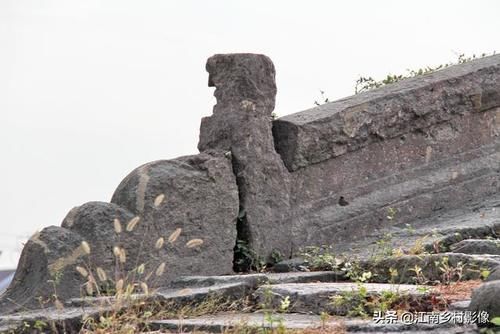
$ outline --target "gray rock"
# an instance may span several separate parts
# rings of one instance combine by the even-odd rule
[[[54,301],[54,295],[63,300],[81,295],[81,286],[86,280],[74,269],[78,265],[83,265],[88,260],[87,255],[81,245],[83,240],[79,235],[64,228],[50,226],[32,236],[23,249],[15,276],[9,288],[1,295],[0,304],[0,314],[6,314],[21,310],[44,307],[50,307]]]
[[[293,259],[284,260],[277,263],[273,265],[271,269],[275,272],[283,272],[304,271],[308,271],[307,266],[308,268],[308,264],[304,259],[300,258],[291,258]]]
[[[264,284],[302,283],[317,282],[335,282],[346,278],[342,274],[331,271],[319,271],[317,272],[301,272],[279,273],[266,273],[237,275],[215,276],[190,276],[180,277],[172,281],[170,285],[173,288],[184,288],[207,287],[216,285],[238,283],[244,283],[254,288]]]
[[[147,164],[134,171],[120,184],[113,197],[113,203],[91,202],[75,208],[67,215],[62,224],[63,228],[50,227],[31,239],[24,249],[16,276],[7,292],[1,297],[0,306],[3,310],[7,305],[32,308],[41,305],[36,300],[42,296],[44,300],[55,294],[55,286],[47,280],[55,280],[57,294],[62,300],[85,295],[82,285],[86,282],[76,270],[78,263],[96,278],[98,268],[104,269],[108,281],[96,280],[102,294],[113,291],[117,279],[125,277],[139,266],[145,264],[144,277],[136,276],[138,282],[153,272],[154,281],[147,282],[156,286],[166,285],[175,277],[185,274],[198,273],[207,275],[232,273],[233,259],[233,248],[236,242],[236,219],[238,211],[238,194],[230,160],[221,153],[212,152],[165,161],[159,161]],[[91,251],[84,263],[80,243],[86,240]],[[177,229],[183,229],[175,243],[169,243],[168,238]],[[186,247],[186,243],[193,239],[202,239],[204,243],[196,247]],[[116,247],[123,250],[125,255],[123,264],[113,252]],[[161,263],[166,263],[164,274],[156,275],[156,271]],[[160,237],[164,237],[164,244],[159,250],[154,246]],[[117,232],[115,224],[121,226]]]
[[[345,274],[341,272],[331,271],[318,271],[314,272],[300,272],[278,273],[272,273],[265,275],[269,280],[269,284],[301,283],[328,282],[336,282],[346,280]]]
[[[274,131],[277,148],[289,170],[295,170],[342,155],[381,140],[398,137],[407,133],[425,129],[440,122],[448,122],[457,115],[484,111],[500,106],[500,54],[468,63],[455,66],[423,76],[406,80],[371,91],[343,99],[308,110],[283,117],[274,122]]]
[[[187,288],[206,287],[223,284],[244,283],[255,288],[260,285],[268,282],[269,280],[266,274],[249,274],[247,275],[237,275],[215,276],[187,276],[179,277],[173,280],[169,285],[173,288]]]
[[[465,311],[469,309],[470,305],[470,300],[464,300],[462,301],[457,301],[450,304],[448,308],[449,311]]]
[[[358,292],[360,288],[357,283],[288,283],[262,286],[254,293],[258,304],[279,309],[282,301],[288,296],[290,303],[289,312],[321,314],[321,312],[325,312],[336,315],[347,315],[350,310],[359,305],[361,301]],[[380,295],[385,292],[393,292],[398,295],[401,301],[406,300],[418,301],[422,303],[428,302],[427,297],[427,293],[423,292],[417,285],[405,285],[366,283],[362,285],[366,290],[367,296]],[[349,299],[345,298],[342,303],[336,304],[332,298],[335,296],[342,296],[346,294],[352,294],[353,298]]]
[[[81,333],[84,318],[95,318],[108,312],[116,312],[127,308],[131,303],[139,301],[145,305],[164,305],[180,307],[198,303],[208,298],[224,297],[228,300],[235,300],[245,297],[250,291],[250,286],[243,282],[228,284],[221,284],[213,286],[188,289],[160,289],[149,295],[135,294],[117,304],[116,297],[96,297],[74,298],[66,302],[64,308],[60,309],[49,307],[40,310],[24,311],[9,315],[0,316],[0,333],[36,333],[35,325],[42,326],[41,332],[66,333]]]
[[[247,282],[236,282],[234,283],[220,284],[204,287],[186,288],[181,290],[177,289],[160,289],[155,293],[154,300],[157,302],[163,303],[174,302],[179,305],[184,305],[196,303],[210,297],[225,297],[230,300],[237,300],[245,297],[253,290],[253,286]]]
[[[498,55],[397,83],[281,118],[272,124],[277,149],[291,173],[291,224],[294,254],[303,246],[339,245],[348,250],[353,243],[362,244],[369,238],[383,235],[384,230],[395,224],[410,223],[437,219],[451,210],[462,209],[465,214],[473,212],[487,199],[500,191],[500,175],[498,169],[500,146],[500,107],[499,85],[500,79],[500,57]],[[392,219],[387,219],[389,209],[396,213]]]
[[[473,290],[469,310],[477,312],[484,311],[489,314],[489,319],[495,318],[500,316],[500,281],[496,281],[486,282],[477,288]]]
[[[457,326],[450,324],[443,324],[439,325],[431,324],[414,324],[408,325],[400,323],[392,324],[377,324],[370,320],[356,320],[347,318],[333,317],[325,321],[321,320],[320,316],[316,315],[291,313],[285,314],[278,313],[271,315],[286,328],[292,330],[317,329],[322,329],[327,333],[369,333],[373,334],[386,333],[419,334],[469,334],[478,333],[477,329],[475,325],[461,326]],[[220,333],[226,330],[242,330],[252,328],[276,328],[277,323],[269,323],[264,313],[235,313],[233,314],[222,314],[203,316],[195,318],[183,319],[172,319],[158,320],[154,321],[149,324],[152,330],[165,330],[178,332],[181,328],[184,331],[204,331],[212,333]]]
[[[394,279],[399,283],[418,283],[422,279],[429,282],[450,280],[451,281],[462,280],[481,279],[481,270],[495,268],[500,264],[500,257],[496,256],[482,255],[473,255],[457,253],[441,253],[439,254],[407,255],[396,257],[388,257],[383,259],[372,261],[364,261],[361,266],[366,271],[370,271],[373,276],[373,280],[377,282],[386,282],[391,280],[389,269],[397,270],[398,276]],[[415,268],[422,270],[420,275],[416,275]]]
[[[238,192],[230,160],[221,153],[213,152],[169,160],[159,161],[146,164],[135,170],[124,179],[113,195],[112,202],[142,218],[138,225],[137,236],[131,239],[131,248],[135,247],[141,254],[141,261],[167,262],[166,271],[159,285],[167,285],[169,281],[176,277],[187,274],[216,275],[229,274],[233,272],[233,249],[236,242],[236,219],[238,212]],[[167,238],[178,228],[183,230],[175,244],[168,244],[159,251],[155,251],[154,244],[159,237]],[[191,239],[202,239],[203,243],[200,247],[190,248],[184,246]],[[161,195],[163,199],[159,204]]]
[[[4,316],[0,316],[0,333],[24,333],[28,334],[57,333],[74,334],[81,333],[82,323],[82,318],[96,318],[103,312],[110,311],[111,307],[101,307],[67,308],[60,310],[52,307],[41,310],[26,311],[17,313],[13,315]]]
[[[203,118],[200,130],[199,150],[203,152],[212,149],[230,151],[239,191],[240,203],[238,238],[245,241],[257,256],[269,261],[274,250],[288,257],[292,250],[289,224],[287,223],[289,210],[289,180],[288,173],[279,155],[275,150],[273,141],[271,116],[274,106],[276,91],[274,66],[269,58],[263,55],[247,54],[229,54],[227,55],[216,55],[207,60],[207,70],[209,74],[209,85],[216,88],[214,95],[217,100],[212,116]]]
[[[128,298],[120,303],[120,307],[124,309],[129,305],[134,302],[140,301],[142,303],[152,305],[164,304],[167,305],[174,303],[178,306],[193,305],[211,297],[225,297],[229,300],[234,300],[242,298],[253,291],[253,286],[244,280],[239,282],[221,283],[205,286],[200,286],[185,288],[160,288],[147,295],[145,294],[133,294]],[[74,298],[67,301],[66,304],[69,308],[84,308],[89,307],[117,305],[115,296],[103,296],[97,297]]]
[[[187,319],[170,319],[153,321],[150,325],[151,330],[169,330],[177,331],[182,328],[185,331],[204,331],[212,333],[221,333],[226,330],[235,329],[242,329],[246,327],[251,328],[265,328],[276,327],[277,324],[271,324],[266,320],[264,313],[238,313],[234,314],[224,314],[204,316]],[[316,315],[294,314],[277,314],[273,317],[282,319],[287,329],[296,330],[310,328],[316,328],[321,326],[321,321],[320,317]],[[342,323],[333,319],[328,321],[328,327],[342,328]]]
[[[91,251],[88,257],[89,260],[84,268],[93,271],[93,275],[97,277],[96,271],[98,267],[102,268],[110,279],[115,280],[118,273],[126,273],[131,271],[138,266],[137,261],[146,262],[151,265],[149,271],[153,267],[158,265],[158,260],[151,255],[158,256],[150,251],[154,249],[151,244],[155,242],[157,238],[151,237],[144,241],[145,246],[142,250],[139,246],[144,237],[148,231],[147,227],[141,220],[132,231],[126,231],[126,227],[127,223],[134,219],[135,215],[123,208],[117,205],[103,202],[90,202],[82,205],[71,210],[62,222],[62,226],[78,235],[89,244]],[[125,249],[127,262],[118,264],[112,249],[116,246]],[[122,232],[118,234],[115,230],[114,225],[115,218],[119,221],[122,227]],[[110,289],[103,284],[101,289]]]
[[[450,246],[452,252],[470,254],[485,254],[500,255],[500,240],[473,239],[463,240]]]

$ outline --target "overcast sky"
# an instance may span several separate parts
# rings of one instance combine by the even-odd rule
[[[456,60],[458,54],[500,51],[500,0],[460,1],[380,1],[256,1],[201,1],[49,0],[0,0],[0,177],[0,206],[2,214],[0,222],[0,268],[14,267],[23,242],[35,231],[49,225],[58,225],[72,207],[94,200],[108,201],[119,182],[134,168],[149,161],[196,153],[200,119],[210,114],[214,103],[213,90],[207,87],[206,59],[215,53],[242,52],[265,53],[275,62],[278,90],[276,111],[279,116],[311,108],[322,88],[331,99],[352,95],[355,80],[361,75],[383,76],[387,74]]]

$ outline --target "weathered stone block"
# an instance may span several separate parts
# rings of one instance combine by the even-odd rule
[[[276,91],[274,66],[267,56],[251,54],[231,54],[227,55],[215,55],[208,60],[207,67],[209,74],[209,85],[217,87],[214,94],[217,100],[212,116],[203,118],[200,131],[200,140],[198,146],[200,151],[215,149],[231,152],[234,171],[238,185],[240,205],[238,233],[238,238],[248,243],[249,247],[259,256],[268,259],[272,251],[278,251],[288,257],[291,253],[290,235],[291,231],[288,219],[290,196],[288,173],[280,157],[275,151],[271,123]]]
[[[142,252],[142,258],[152,260],[156,256],[158,262],[166,262],[166,273],[161,283],[165,284],[175,277],[195,273],[206,275],[232,274],[233,258],[233,249],[236,242],[236,220],[238,213],[238,193],[230,159],[221,153],[203,153],[198,155],[183,157],[172,160],[157,161],[141,166],[126,177],[119,186],[113,196],[112,203],[127,209],[142,220],[138,224],[138,233],[131,246]],[[183,231],[174,245],[167,244],[158,254],[150,255],[156,241],[160,237],[168,238],[177,228]],[[184,246],[190,239],[203,239],[203,245],[192,249]]]
[[[468,63],[450,67],[427,75],[409,79],[377,89],[346,98],[311,109],[283,117],[274,122],[273,129],[276,141],[276,147],[289,170],[293,171],[319,162],[334,158],[379,141],[398,137],[410,132],[421,131],[425,132],[430,126],[449,123],[457,117],[472,113],[486,111],[500,106],[500,54]],[[456,130],[452,127],[443,131],[441,136],[448,137]]]
[[[475,254],[483,254],[500,255],[500,240],[476,239],[468,239],[459,242],[450,246],[451,250],[456,253]]]
[[[474,290],[472,294],[471,301],[469,306],[469,310],[475,312],[479,312],[483,311],[488,313],[490,319],[500,316],[500,301],[499,297],[500,293],[500,280],[495,281],[487,282],[483,284]],[[484,326],[487,324],[481,324]]]
[[[124,179],[113,196],[113,203],[91,202],[72,209],[62,223],[62,228],[52,227],[45,229],[30,240],[24,249],[14,281],[1,299],[0,310],[16,309],[20,305],[27,308],[39,307],[39,296],[51,304],[55,293],[62,300],[86,295],[83,285],[88,281],[76,269],[77,264],[85,268],[101,288],[100,293],[106,294],[105,289],[113,289],[118,279],[127,277],[141,265],[145,264],[144,275],[135,275],[137,281],[146,281],[151,287],[167,285],[176,276],[196,273],[208,275],[232,274],[233,258],[233,249],[236,242],[236,219],[238,212],[238,193],[230,159],[221,153],[211,152],[172,160],[158,161],[141,166]],[[193,239],[200,239],[204,242],[196,247],[187,247],[187,242]],[[97,267],[106,273],[107,281],[98,280]],[[178,229],[182,230],[176,241],[168,242],[169,237]],[[90,249],[89,254],[84,254],[81,248],[82,241],[86,241]],[[165,262],[164,274],[157,275],[155,270]],[[158,247],[159,238],[163,238],[162,246]],[[147,280],[148,273],[153,279]],[[121,251],[117,256],[116,249]]]
[[[76,265],[83,265],[87,259],[86,254],[81,244],[83,240],[79,235],[64,228],[50,226],[32,236],[23,249],[16,273],[10,287],[1,295],[0,304],[0,315],[33,308],[41,308],[53,304],[56,295],[58,299],[63,300],[81,295],[80,287],[86,281],[75,269]]]
[[[415,78],[401,81],[382,88],[281,118],[274,122],[273,130],[277,149],[291,173],[291,214],[294,253],[302,246],[360,242],[370,235],[379,233],[396,223],[410,223],[435,216],[439,217],[440,213],[459,208],[470,211],[479,203],[500,192],[500,100],[496,92],[500,90],[500,56],[494,56]],[[387,219],[389,209],[396,213],[393,220]]]

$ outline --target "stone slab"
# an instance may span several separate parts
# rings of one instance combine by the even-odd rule
[[[402,81],[374,90],[359,94],[304,111],[282,117],[274,122],[273,129],[277,150],[281,155],[288,169],[292,171],[345,154],[377,141],[401,136],[406,133],[424,129],[439,123],[448,122],[453,118],[469,113],[485,111],[500,106],[500,55],[495,55],[464,64],[453,66],[433,73]]]
[[[248,274],[237,275],[215,276],[188,276],[180,277],[172,282],[170,286],[174,288],[204,287],[223,284],[240,283],[244,283],[250,286],[257,287],[264,284],[300,283],[317,282],[335,282],[341,280],[345,280],[345,276],[343,272],[325,271],[317,271],[315,272],[300,272],[278,273],[270,273]]]
[[[33,326],[38,322],[42,322],[46,324],[42,327],[42,332],[51,333],[59,333],[74,334],[79,333],[82,325],[81,320],[85,317],[96,317],[102,312],[112,309],[108,307],[69,307],[61,310],[51,307],[46,309],[21,312],[10,315],[0,316],[0,333],[38,333]]]
[[[454,244],[450,247],[452,252],[460,253],[473,254],[483,254],[500,255],[500,240],[496,239],[495,240],[483,239],[467,239]]]
[[[430,252],[435,252],[435,244],[439,245],[439,251],[448,251],[451,245],[467,238],[482,238],[493,237],[500,234],[500,195],[495,195],[483,200],[472,202],[465,206],[452,210],[438,212],[431,217],[418,219],[412,221],[400,220],[397,216],[392,223],[381,229],[368,231],[363,237],[354,238],[348,243],[332,243],[332,252],[338,255],[347,254],[352,258],[361,258],[365,259],[379,252],[381,247],[377,244],[384,236],[390,235],[389,246],[396,249],[400,248],[407,251],[415,246],[418,242],[422,242],[426,250]]]
[[[410,285],[367,283],[360,285],[356,283],[342,283],[292,283],[260,286],[254,294],[258,304],[268,307],[279,308],[283,300],[288,296],[290,303],[289,312],[320,314],[322,312],[326,312],[337,315],[346,315],[354,306],[352,301],[347,301],[340,305],[335,305],[332,297],[345,295],[353,293],[355,296],[362,286],[366,291],[366,295],[378,295],[389,291],[395,293],[403,298],[421,299],[423,302],[428,293],[416,285]]]
[[[369,333],[373,334],[384,333],[425,334],[467,334],[478,333],[476,326],[430,325],[425,324],[413,325],[406,325],[399,323],[392,325],[376,324],[370,320],[365,320],[345,318],[331,318],[323,323],[319,315],[288,313],[286,314],[274,314],[273,317],[280,320],[287,329],[295,330],[323,328],[325,333]],[[195,331],[202,331],[214,333],[220,333],[226,330],[235,330],[246,326],[247,327],[259,329],[265,328],[269,329],[271,325],[265,318],[264,313],[227,313],[195,318],[183,319],[170,319],[153,321],[150,325],[152,330],[164,330],[190,332]],[[273,327],[277,326],[276,322]]]
[[[160,288],[148,295],[142,294],[134,294],[129,297],[130,300],[142,300],[146,302],[164,303],[168,303],[172,302],[180,304],[194,303],[202,300],[210,296],[223,296],[229,299],[238,299],[243,297],[251,292],[252,286],[245,281],[234,281],[236,282],[218,283],[208,286],[195,286],[188,288]],[[116,304],[116,296],[110,296],[108,297],[96,297],[74,298],[66,302],[66,305],[70,307],[77,307],[102,305],[103,306]],[[122,307],[126,307],[128,302],[124,302]]]
[[[416,277],[415,271],[410,269],[417,267],[421,269],[421,277],[430,283],[435,282],[446,282],[446,280],[455,281],[460,279],[463,280],[480,279],[482,270],[490,270],[500,265],[500,256],[496,255],[476,255],[457,253],[441,253],[437,254],[431,254],[409,255],[385,257],[373,260],[363,261],[361,267],[366,271],[370,271],[373,276],[373,280],[377,282],[386,282],[391,280],[390,268],[398,271],[397,283],[416,283],[420,280]],[[443,270],[447,270],[451,277],[445,277]],[[460,273],[460,277],[457,274],[456,268]]]

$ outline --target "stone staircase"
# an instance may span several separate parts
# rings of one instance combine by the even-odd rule
[[[308,333],[478,333],[477,326],[470,324],[455,325],[450,323],[434,324],[420,324],[396,322],[392,323],[377,322],[372,319],[372,314],[367,314],[368,318],[355,317],[351,314],[360,304],[360,296],[368,300],[375,300],[385,295],[390,297],[393,304],[404,304],[409,306],[412,311],[431,311],[432,300],[444,297],[433,291],[433,286],[386,283],[351,283],[341,272],[329,271],[311,272],[267,273],[221,276],[190,276],[177,278],[168,288],[160,288],[148,295],[133,295],[131,300],[119,306],[122,310],[139,301],[144,305],[160,305],[160,308],[181,308],[186,305],[193,307],[216,300],[236,302],[246,300],[246,312],[229,308],[215,313],[207,308],[207,314],[154,319],[145,324],[148,333],[166,332],[181,333],[201,332],[220,333],[245,333],[266,330],[270,333],[278,328],[288,331],[313,331]],[[53,308],[19,313],[0,317],[0,333],[40,333],[44,331],[31,331],[35,323],[42,321],[55,333],[79,333],[82,326],[82,319],[91,317],[97,319],[104,314],[117,311],[116,297],[105,297],[93,298],[76,298],[67,302],[62,309]],[[465,300],[445,307],[443,303],[440,312],[446,309],[463,310],[469,303]],[[339,297],[345,299],[341,304],[335,302]]]

